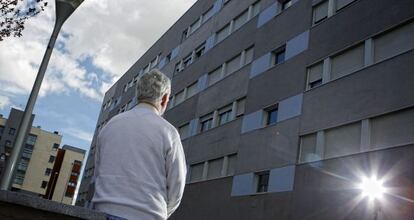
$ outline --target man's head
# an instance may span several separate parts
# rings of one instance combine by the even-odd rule
[[[144,74],[139,78],[136,89],[137,96],[138,102],[144,102],[149,103],[155,106],[158,110],[161,115],[164,113],[168,104],[171,88],[171,81],[167,76],[157,69],[154,69]]]

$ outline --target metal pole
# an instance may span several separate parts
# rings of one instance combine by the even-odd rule
[[[12,180],[18,161],[20,157],[20,153],[25,143],[24,143],[26,132],[28,129],[31,117],[36,100],[44,77],[46,69],[50,59],[56,39],[60,30],[62,26],[63,22],[55,22],[54,28],[39,70],[28,101],[26,105],[22,120],[20,124],[15,143],[10,158],[8,159],[6,168],[4,171],[3,176],[1,180],[1,190],[9,190],[11,187]]]

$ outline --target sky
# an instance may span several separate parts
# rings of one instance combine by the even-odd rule
[[[143,55],[180,16],[194,4],[195,0],[124,0],[120,1],[108,0],[85,0],[66,22],[61,31],[52,54],[34,111],[35,117],[33,125],[49,131],[57,131],[63,135],[62,143],[89,150],[103,98],[106,91]],[[55,8],[54,1],[48,0],[49,4],[44,12],[27,21],[21,38],[10,37],[0,42],[0,113],[7,118],[11,107],[24,109],[31,89],[52,31],[55,18]]]

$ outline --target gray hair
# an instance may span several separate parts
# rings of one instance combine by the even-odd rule
[[[141,75],[138,81],[136,88],[136,92],[138,101],[148,101],[154,103],[159,102],[164,95],[170,91],[171,87],[171,82],[169,78],[158,69],[154,69],[150,71]]]

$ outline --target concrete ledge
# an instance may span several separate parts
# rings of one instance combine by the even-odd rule
[[[98,212],[85,208],[67,205],[21,193],[0,190],[0,219],[4,220],[25,219],[51,220],[52,219],[69,220],[82,219],[101,220],[106,220],[106,214]]]

